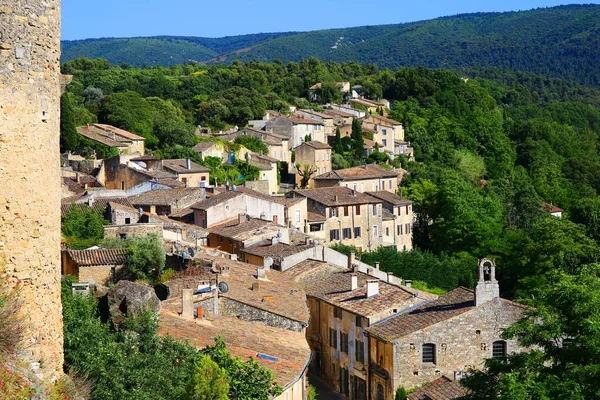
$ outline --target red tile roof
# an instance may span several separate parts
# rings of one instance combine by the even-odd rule
[[[367,179],[386,178],[398,177],[398,171],[390,170],[375,164],[368,164],[339,170],[334,170],[320,175],[314,178],[316,180],[332,180],[347,181]]]
[[[365,192],[368,194],[385,202],[390,204],[403,206],[413,204],[413,201],[402,197],[394,193],[386,191],[375,191],[373,192]]]
[[[120,136],[127,139],[139,141],[140,140],[145,140],[145,138],[114,126],[109,125],[105,124],[94,124],[93,126],[98,128],[105,132],[109,133],[113,133],[117,136]]]
[[[168,159],[163,161],[163,168],[178,173],[208,173],[210,172],[209,168],[196,163],[190,160],[190,169],[187,168],[187,159]]]
[[[382,201],[366,194],[355,191],[349,188],[338,186],[330,187],[305,190],[298,190],[293,193],[306,197],[318,203],[324,204],[326,206],[360,205],[361,204],[372,204],[381,203]]]
[[[428,384],[409,394],[407,398],[409,400],[453,400],[465,396],[467,393],[466,389],[444,376],[443,376]]]
[[[121,248],[115,249],[97,249],[75,250],[68,250],[69,255],[78,266],[88,266],[111,265],[123,265],[127,259],[127,249]]]

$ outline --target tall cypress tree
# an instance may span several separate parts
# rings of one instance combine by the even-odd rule
[[[354,154],[356,158],[361,159],[363,158],[364,150],[364,139],[363,134],[362,127],[358,119],[354,118],[352,124],[352,132],[351,134],[353,145]]]
[[[337,154],[343,155],[343,146],[341,140],[341,133],[339,127],[337,127],[336,130],[335,143],[334,141],[333,147],[333,151]]]
[[[61,153],[75,150],[79,144],[79,139],[77,131],[76,132],[75,116],[71,99],[68,93],[64,93],[61,97],[60,102],[60,149]]]

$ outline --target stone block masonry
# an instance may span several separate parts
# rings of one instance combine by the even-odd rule
[[[20,295],[23,301],[22,316],[26,329],[21,358],[42,378],[51,380],[61,374],[63,361],[63,341],[60,290],[60,164],[59,160],[60,98],[60,0],[1,0],[0,5],[0,283],[12,287],[21,285]]]

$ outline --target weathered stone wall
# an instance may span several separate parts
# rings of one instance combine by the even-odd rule
[[[161,224],[157,224],[135,223],[136,224],[114,225],[108,225],[104,226],[104,238],[118,238],[122,236],[120,235],[125,235],[126,238],[137,236],[146,236],[150,234],[155,233],[160,237],[162,237],[163,229]]]
[[[0,5],[0,183],[0,282],[12,287],[20,283],[22,287],[20,294],[23,301],[22,318],[26,329],[22,359],[30,364],[35,372],[45,378],[52,378],[61,373],[63,360],[63,343],[60,289],[60,162],[59,154],[60,104],[60,0],[1,0]]]

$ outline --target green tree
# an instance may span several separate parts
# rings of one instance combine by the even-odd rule
[[[72,248],[77,249],[87,248],[97,244],[101,241],[104,235],[104,226],[110,223],[92,208],[85,206],[80,209],[77,205],[73,205],[68,213],[61,218],[61,231],[66,240],[67,244]]]
[[[153,283],[157,281],[165,265],[166,256],[162,244],[162,238],[155,233],[144,236],[135,236],[124,239],[105,239],[101,245],[107,248],[126,248],[128,253],[127,261],[125,266],[134,280],[147,280]]]
[[[343,155],[343,148],[341,138],[341,133],[339,127],[336,127],[335,138],[335,140],[333,144],[333,153],[336,154]]]
[[[208,356],[204,355],[196,366],[189,385],[188,399],[193,400],[227,400],[229,391],[228,377],[226,371],[220,367]]]
[[[317,167],[306,164],[300,165],[298,162],[295,166],[296,168],[296,173],[301,176],[301,181],[300,185],[302,189],[306,189],[311,178],[316,172],[317,171]]]
[[[268,156],[268,148],[264,142],[258,138],[253,136],[247,135],[238,135],[234,142],[242,145],[248,149],[252,151],[257,153],[261,153]]]
[[[353,153],[355,158],[360,160],[363,158],[364,150],[364,140],[362,128],[360,121],[358,119],[354,118],[352,122],[352,133],[351,131],[352,145]]]
[[[79,145],[79,135],[76,130],[75,115],[70,93],[65,92],[60,99],[60,149],[61,153],[69,151],[73,151],[77,149]]]
[[[521,399],[595,399],[599,397],[598,386],[600,371],[598,364],[600,357],[600,280],[600,265],[591,265],[586,267],[579,267],[581,272],[576,275],[559,272],[552,274],[551,283],[536,290],[526,317],[504,331],[502,335],[503,339],[517,339],[521,346],[531,349],[523,353],[510,355],[505,359],[488,359],[484,371],[473,371],[460,382],[470,390],[465,399],[500,399],[504,400]]]

